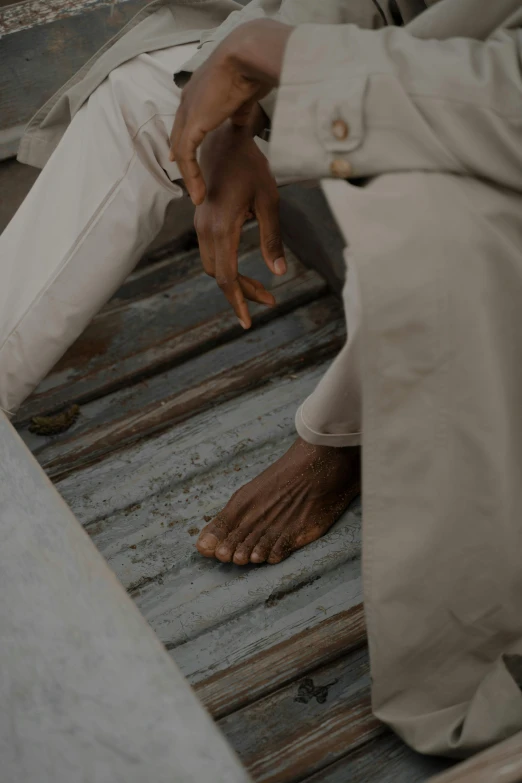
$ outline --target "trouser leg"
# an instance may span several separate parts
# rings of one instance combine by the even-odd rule
[[[361,189],[336,181],[327,186],[330,202],[345,237],[350,239],[350,262],[356,264],[361,298],[360,342],[363,425],[363,586],[372,675],[372,703],[375,714],[419,752],[465,756],[522,729],[522,581],[520,568],[522,487],[521,349],[522,257],[521,194],[470,178],[432,173],[413,172],[380,176]]]
[[[168,140],[180,94],[171,75],[192,55],[194,43],[139,56],[114,70],[78,112],[36,183],[0,239],[0,408],[13,413],[122,282],[161,227],[169,201],[183,197],[182,189],[172,181],[180,177],[177,166],[168,160]]]
[[[348,267],[346,281],[343,292],[344,307],[348,334],[346,343],[314,391],[299,408],[296,415],[296,429],[301,438],[312,444],[339,447],[355,446],[361,444],[361,417],[360,348],[360,329],[361,309],[359,288],[356,267],[349,264],[349,254],[345,252]]]

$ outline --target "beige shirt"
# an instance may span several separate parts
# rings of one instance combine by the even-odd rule
[[[520,74],[522,5],[519,0],[500,0],[487,4],[478,0],[442,0],[416,17],[419,3],[411,0],[398,0],[403,19],[413,20],[404,28],[383,25],[372,3],[359,5],[339,0],[283,0],[275,14],[272,0],[254,0],[241,12],[232,14],[220,28],[204,35],[201,51],[182,70],[195,70],[232,28],[248,19],[270,16],[297,27],[289,41],[279,90],[262,104],[273,121],[270,149],[271,170],[282,178],[366,177],[386,172],[416,170],[471,174],[522,191],[522,79]]]
[[[404,28],[390,27],[371,32],[352,25],[301,25],[289,39],[272,129],[270,152],[271,167],[279,176],[321,178],[336,176],[365,177],[388,172],[419,170],[471,175],[522,191],[522,79],[520,65],[522,50],[522,11],[520,1],[498,0],[488,6],[475,0],[443,0]],[[489,10],[492,34],[480,40],[487,33],[486,14]]]
[[[243,8],[231,0],[209,0],[202,2],[179,0],[155,0],[58,92],[33,118],[21,143],[19,160],[42,168],[74,114],[113,68],[143,52],[192,41],[201,41],[201,51],[182,69],[189,72],[199,65],[234,26],[255,18],[273,17],[298,27],[291,37],[285,61],[272,132],[271,162],[276,175],[323,177],[340,176],[364,176],[392,170],[417,169],[474,173],[522,190],[522,118],[521,114],[522,80],[519,67],[522,43],[520,27],[522,13],[520,0],[495,0],[494,4],[473,0],[440,0],[427,11],[423,0],[397,0],[404,20],[413,19],[404,29],[395,27],[369,30],[384,25],[371,0],[254,0]],[[350,132],[342,140],[332,134],[332,122],[342,120]],[[271,117],[276,95],[263,104]],[[470,146],[468,129],[474,127],[474,142]]]

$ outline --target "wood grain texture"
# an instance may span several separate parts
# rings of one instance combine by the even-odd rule
[[[383,733],[385,727],[372,715],[369,694],[369,663],[366,649],[361,649],[331,664],[317,669],[308,676],[285,687],[273,694],[217,722],[220,727],[257,783],[290,783],[318,770]]]
[[[31,27],[20,27],[12,34],[4,34],[16,28],[16,19],[8,6],[0,11],[0,28],[2,56],[2,67],[0,71],[0,130],[11,128],[26,123],[32,116],[51,96],[140,10],[146,5],[146,0],[116,0],[116,2],[87,5],[78,13]],[[16,7],[18,13],[26,12],[29,19],[31,14],[31,5]],[[54,3],[48,2],[47,6],[50,14]]]
[[[302,677],[310,671],[364,644],[366,637],[363,608],[361,604],[318,624],[312,629],[308,629],[277,645],[199,684],[196,689],[199,698],[215,719],[225,716],[274,691],[283,685]]]
[[[297,403],[310,392],[324,369],[324,365],[293,378],[280,378],[274,383],[202,413],[173,428],[64,479],[57,487],[78,515],[92,539],[124,586],[132,589],[135,602],[193,684],[237,664],[361,602],[360,563],[360,504],[356,502],[341,521],[324,537],[277,566],[265,568],[248,567],[243,569],[200,558],[193,545],[205,519],[224,506],[233,492],[264,469],[290,446],[295,437],[293,420]]]
[[[464,762],[457,765],[448,771],[436,777],[430,779],[429,783],[520,783],[522,779],[522,732],[521,732]]]
[[[171,648],[195,638],[200,634],[217,627],[226,621],[263,605],[271,604],[275,596],[282,600],[289,594],[307,587],[327,574],[358,556],[360,549],[360,520],[349,511],[326,535],[308,548],[303,549],[270,571],[249,566],[241,569],[214,561],[204,561],[194,548],[195,539],[183,523],[169,528],[155,536],[148,530],[149,538],[135,549],[124,550],[108,560],[109,564],[126,587],[131,590],[137,604],[164,643]],[[152,518],[151,527],[155,522],[162,531],[161,523]],[[198,528],[204,523],[200,519]]]
[[[223,672],[232,667],[281,643],[304,631],[308,633],[326,618],[335,616],[360,602],[362,595],[359,558],[336,563],[318,579],[312,574],[309,580],[299,584],[298,588],[279,593],[276,603],[270,598],[246,609],[239,615],[228,617],[217,626],[201,633],[186,643],[170,648],[171,655],[192,684],[196,684],[219,671]]]
[[[344,327],[339,305],[333,297],[326,297],[256,329],[248,336],[222,345],[172,369],[83,406],[78,420],[68,432],[35,448],[40,463],[55,480],[112,452],[186,418],[197,412],[268,381],[279,374],[287,374],[336,353],[344,342]]]
[[[23,30],[44,25],[73,16],[80,15],[87,11],[93,11],[105,7],[113,7],[113,14],[118,12],[118,7],[131,0],[85,0],[24,0],[14,3],[10,0],[0,4],[3,8],[0,12],[0,34],[7,35],[19,32]],[[151,0],[143,0],[143,6]]]
[[[91,533],[107,538],[97,539],[98,545],[104,547],[113,542],[111,517],[119,513],[126,514],[125,531],[129,534],[138,531],[146,520],[141,514],[141,505],[165,494],[165,502],[177,494],[185,500],[183,490],[210,476],[215,471],[219,471],[220,486],[215,486],[216,496],[207,490],[199,496],[198,513],[207,515],[218,509],[222,498],[239,481],[245,481],[270,458],[277,459],[291,444],[295,436],[294,418],[297,406],[311,393],[328,366],[325,361],[314,366],[279,379],[274,382],[201,412],[163,432],[130,447],[59,481],[56,486],[83,525],[88,526]],[[257,461],[256,467],[251,467],[248,460],[240,472],[233,471],[237,457],[246,456]],[[31,434],[24,433],[30,442],[36,439]],[[115,538],[123,534],[123,527]]]
[[[301,783],[425,783],[429,777],[447,768],[452,762],[443,759],[423,756],[410,750],[398,737],[387,731],[384,735],[364,745],[359,749],[344,756],[336,762],[317,773],[303,779]]]
[[[133,275],[66,353],[18,412],[16,424],[26,423],[33,416],[47,415],[73,403],[85,403],[141,379],[145,379],[242,335],[243,330],[214,279],[203,273],[198,250],[184,255],[179,254]],[[277,304],[273,309],[254,304],[251,308],[254,327],[268,322],[326,292],[326,285],[316,273],[306,271],[292,255],[288,254],[288,274],[282,279],[271,273],[263,262],[259,251],[246,250],[239,261],[242,273],[260,280],[276,296]]]

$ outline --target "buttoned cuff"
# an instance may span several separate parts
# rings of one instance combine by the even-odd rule
[[[335,177],[346,178],[357,176],[349,155],[362,144],[364,133],[364,99],[368,75],[357,56],[359,29],[354,25],[301,25],[294,30],[288,41],[272,125],[269,155],[272,170],[276,176],[315,178]],[[353,54],[349,51],[353,37]]]

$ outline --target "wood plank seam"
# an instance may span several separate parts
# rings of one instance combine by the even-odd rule
[[[256,783],[302,783],[311,773],[324,769],[328,764],[328,756],[334,756],[337,760],[352,752],[361,748],[387,731],[386,726],[373,716],[369,693],[350,698],[345,702],[330,709],[325,720],[319,725],[291,733],[282,741],[270,745],[266,753],[262,750],[253,757],[241,759]]]
[[[165,340],[162,349],[163,355],[145,364],[136,371],[116,373],[113,379],[108,379],[95,388],[69,393],[65,399],[63,395],[73,385],[71,381],[31,397],[19,412],[15,420],[16,429],[26,426],[34,415],[51,415],[62,410],[65,400],[69,405],[73,403],[83,405],[125,388],[131,384],[138,384],[156,375],[173,369],[186,362],[242,336],[244,331],[236,322],[234,314],[220,314],[194,327],[189,334],[175,334],[171,340]],[[274,320],[322,298],[328,292],[325,282],[315,285],[308,272],[301,276],[303,290],[281,302],[273,310],[252,309],[254,329],[268,324]],[[78,380],[77,385],[82,381],[87,385],[89,374]],[[143,351],[144,358],[147,352]]]
[[[229,715],[270,694],[300,679],[308,673],[349,653],[364,645],[366,640],[363,603],[324,621],[311,630],[306,630],[272,648],[242,662],[199,683],[195,689],[201,701],[216,720]]]
[[[87,435],[82,446],[80,438],[75,453],[66,453],[49,461],[41,460],[44,468],[53,481],[61,480],[76,470],[98,461],[111,453],[122,450],[138,440],[143,440],[163,431],[220,402],[224,402],[252,388],[259,388],[293,370],[301,370],[318,361],[334,355],[344,343],[344,335],[324,327],[322,331],[328,334],[327,338],[318,344],[306,346],[299,340],[295,341],[296,352],[290,356],[291,344],[283,366],[279,360],[281,349],[263,354],[263,368],[257,360],[250,360],[193,387],[184,390],[161,402],[144,406],[137,412],[126,415],[108,425],[101,425]],[[70,441],[72,445],[77,438],[72,437]]]

